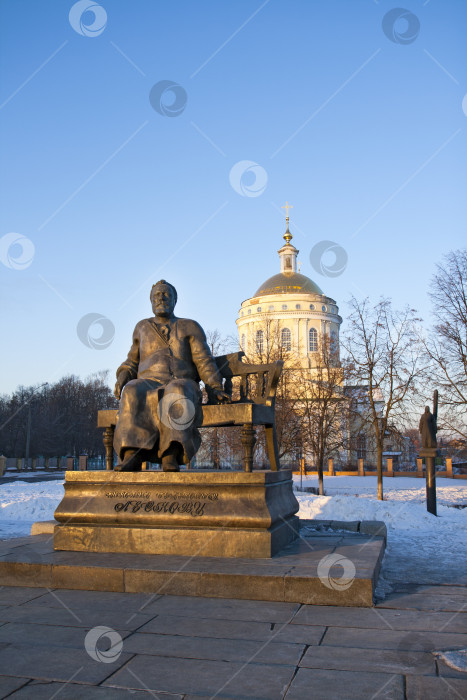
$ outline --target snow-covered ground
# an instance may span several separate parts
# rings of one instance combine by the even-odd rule
[[[376,500],[376,476],[362,477],[324,477],[325,496],[315,496],[307,493],[295,492],[300,505],[300,517],[307,518],[346,520],[380,520],[385,522],[388,530],[388,541],[382,575],[392,582],[437,583],[448,583],[467,584],[467,508],[459,509],[452,506],[467,504],[467,480],[437,478],[437,517],[426,511],[425,479],[398,477],[383,479],[384,501]],[[303,487],[318,487],[318,482],[316,477],[303,478]],[[300,487],[300,476],[294,476],[295,485]]]
[[[438,518],[426,512],[425,497],[425,480],[407,477],[384,478],[385,501],[376,500],[376,477],[334,477],[324,478],[325,497],[296,491],[301,517],[329,520],[383,520],[388,527],[388,545],[383,574],[392,581],[408,581],[434,583],[467,583],[467,508],[459,509],[452,506],[467,504],[467,480],[437,479]],[[62,480],[33,483],[18,478],[15,482],[0,485],[0,539],[29,535],[32,522],[39,520],[51,520],[64,492]],[[303,478],[303,487],[317,487],[317,477]],[[300,476],[294,476],[295,486],[300,486]]]
[[[64,494],[63,481],[47,481],[32,483],[19,478],[13,482],[0,485],[0,539],[5,539],[29,535],[32,523],[39,520],[52,520],[54,512]]]

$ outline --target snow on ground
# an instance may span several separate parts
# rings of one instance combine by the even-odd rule
[[[0,540],[29,535],[32,523],[39,520],[53,520],[54,512],[64,494],[63,481],[47,481],[32,483],[19,479],[15,481],[0,485]]]
[[[384,478],[385,501],[376,500],[376,477],[324,477],[325,497],[296,491],[300,507],[299,515],[303,518],[314,518],[328,520],[383,520],[388,527],[388,547],[383,569],[384,576],[391,581],[438,583],[467,583],[467,508],[459,510],[452,505],[467,505],[467,480],[437,479],[438,518],[426,512],[425,497],[425,480],[407,477]],[[62,480],[31,483],[20,478],[14,482],[0,485],[0,540],[28,535],[33,522],[39,520],[52,520],[54,512],[64,493]],[[317,477],[303,478],[303,487],[317,487]],[[300,476],[294,475],[295,487],[300,486]]]
[[[438,517],[427,512],[425,497],[425,479],[398,477],[383,479],[384,501],[376,500],[376,477],[324,477],[325,496],[316,496],[308,493],[296,492],[300,507],[299,515],[304,518],[347,520],[380,520],[385,522],[388,530],[388,540],[383,572],[386,579],[395,582],[434,583],[467,583],[467,508],[460,509],[446,505],[467,505],[467,480],[437,479]],[[317,477],[308,477],[302,481],[304,487],[318,487]],[[300,476],[294,476],[295,487],[300,485]]]

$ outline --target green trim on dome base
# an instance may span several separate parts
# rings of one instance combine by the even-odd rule
[[[294,272],[289,274],[285,273],[279,273],[271,277],[262,284],[253,296],[255,297],[276,294],[323,294],[322,290],[309,278],[299,273]]]

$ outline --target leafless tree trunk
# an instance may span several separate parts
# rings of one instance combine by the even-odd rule
[[[337,342],[327,336],[321,336],[314,367],[305,371],[301,382],[304,435],[304,441],[307,449],[312,452],[315,458],[318,472],[319,494],[324,496],[324,485],[323,476],[325,459],[343,445],[342,420],[346,402],[343,392],[343,370],[340,363]]]
[[[438,388],[440,393],[440,401],[443,407],[439,420],[439,428],[445,430],[450,436],[467,440],[467,250],[459,250],[448,253],[442,264],[438,265],[436,273],[432,280],[430,295],[433,305],[434,327],[429,337],[424,344],[429,363],[429,369],[427,387],[427,397],[431,394],[434,388]]]
[[[414,394],[416,381],[422,372],[419,320],[413,309],[407,308],[401,311],[394,310],[389,299],[381,299],[374,307],[368,299],[359,301],[353,296],[350,302],[351,312],[348,318],[348,330],[343,343],[348,356],[353,397],[356,408],[355,420],[372,426],[377,457],[378,499],[383,500],[382,466],[385,436],[389,426],[389,421],[396,423],[405,419],[408,409],[409,401]]]

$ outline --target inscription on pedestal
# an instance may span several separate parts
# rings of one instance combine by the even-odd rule
[[[196,517],[205,515],[208,509],[206,509],[210,502],[218,501],[220,495],[216,492],[211,493],[199,492],[186,492],[178,493],[162,492],[154,494],[155,500],[151,499],[151,495],[147,492],[110,491],[105,494],[107,498],[118,502],[112,503],[113,509],[117,513],[125,512],[136,513],[162,513],[171,515],[178,514],[187,514]]]

